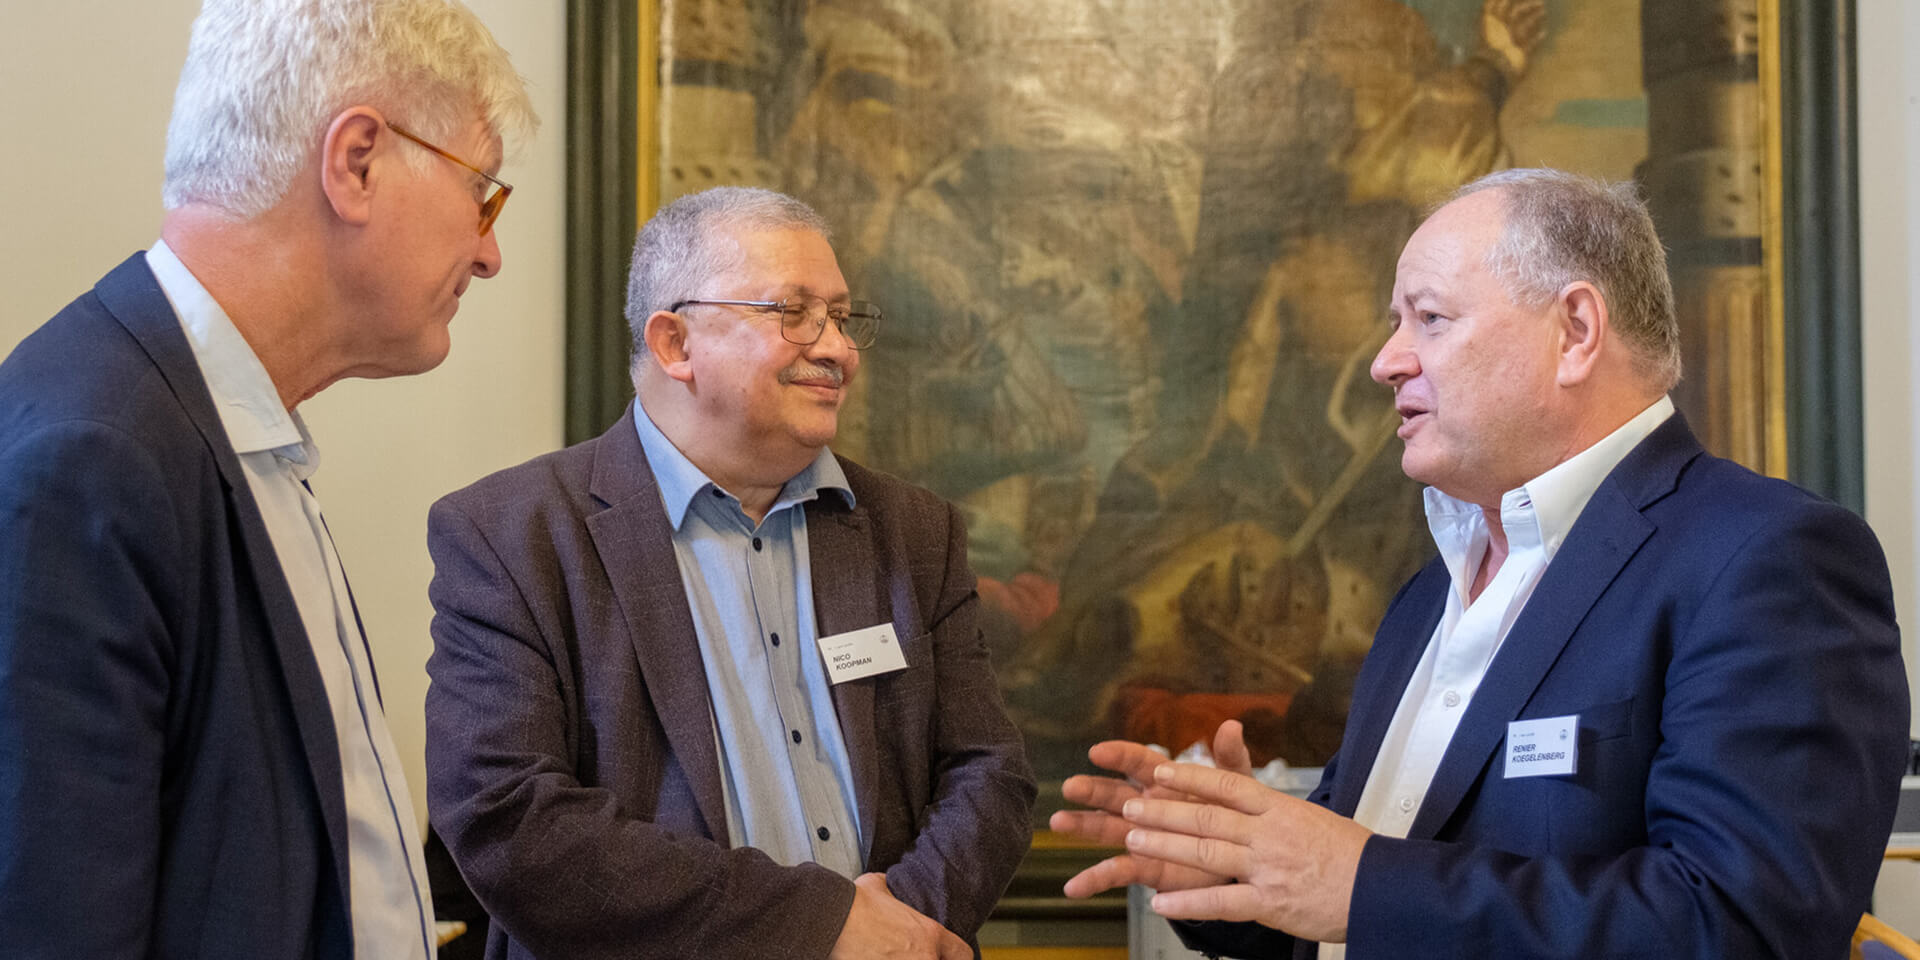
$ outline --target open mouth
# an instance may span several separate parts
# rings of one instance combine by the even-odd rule
[[[1431,416],[1430,411],[1409,405],[1401,405],[1395,407],[1401,418],[1401,423],[1396,433],[1400,438],[1405,439],[1418,429],[1419,425],[1423,423],[1426,418]]]

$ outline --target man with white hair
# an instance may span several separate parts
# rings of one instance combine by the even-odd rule
[[[338,379],[423,373],[446,356],[449,323],[468,284],[501,268],[492,226],[510,189],[494,177],[506,143],[532,131],[532,107],[506,54],[469,9],[451,0],[208,0],[194,25],[169,128],[161,235],[21,342],[0,370],[0,954],[20,958],[430,958],[434,952],[431,904],[409,797],[349,588],[308,481],[319,459],[296,407]]]
[[[851,299],[819,215],[795,199],[763,190],[726,186],[677,199],[649,220],[635,244],[628,301],[638,402],[603,436],[497,473],[436,503],[429,516],[435,649],[427,704],[429,801],[433,820],[492,921],[489,959],[708,958],[962,959],[1026,850],[1035,784],[989,668],[959,513],[933,494],[833,454],[840,407],[881,324],[877,307]]]
[[[1171,919],[1225,921],[1180,927],[1188,942],[1227,956],[1271,958],[1798,958],[1843,956],[1877,877],[1907,755],[1908,696],[1886,562],[1868,525],[1848,510],[1704,452],[1666,395],[1680,377],[1679,335],[1662,245],[1634,189],[1551,170],[1511,170],[1471,183],[1415,231],[1399,259],[1388,337],[1372,364],[1373,378],[1394,390],[1405,474],[1424,485],[1429,528],[1440,554],[1394,597],[1357,680],[1343,743],[1306,801],[1269,790],[1250,778],[1237,726],[1223,726],[1215,746],[1223,770],[1169,762],[1140,745],[1110,740],[1089,751],[1094,762],[1130,778],[1071,777],[1063,795],[1095,809],[1054,813],[1054,827],[1127,847],[1067,882],[1070,896],[1135,882],[1157,889],[1152,908]]]

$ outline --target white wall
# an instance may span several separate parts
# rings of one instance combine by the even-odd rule
[[[1920,7],[1909,0],[1860,0],[1858,7],[1858,50],[1863,367],[1866,449],[1866,515],[1887,549],[1905,641],[1909,678],[1916,677],[1915,636],[1920,633],[1915,604],[1920,585],[1915,546],[1920,537],[1920,486],[1916,486],[1915,449],[1920,427],[1920,390],[1916,389],[1915,331],[1920,310],[1920,184],[1915,181],[1920,158],[1920,69],[1910,52],[1920,48]],[[1920,866],[1907,861],[1884,864],[1873,904],[1877,913],[1908,935],[1920,934]]]
[[[1910,680],[1920,676],[1915,640],[1920,632],[1916,599],[1920,597],[1920,567],[1916,567],[1916,543],[1920,540],[1920,486],[1916,486],[1915,449],[1920,436],[1920,358],[1915,357],[1915,331],[1920,317],[1920,183],[1920,67],[1911,52],[1920,48],[1920,7],[1909,0],[1860,0],[1858,7],[1859,125],[1864,423],[1866,439],[1865,472],[1867,517],[1887,549],[1905,641]]]
[[[314,482],[344,560],[372,643],[391,725],[403,754],[418,813],[424,818],[422,703],[427,683],[430,562],[424,546],[426,509],[435,498],[486,473],[557,446],[562,436],[564,109],[564,4],[469,0],[527,77],[543,126],[534,140],[508,159],[501,176],[517,188],[497,227],[505,265],[500,275],[470,288],[453,325],[453,354],[440,369],[418,378],[340,383],[300,408],[324,454]],[[9,6],[7,30],[0,32],[0,178],[7,198],[0,250],[8,306],[0,315],[0,355],[131,252],[147,247],[158,234],[165,125],[198,0],[66,0]]]

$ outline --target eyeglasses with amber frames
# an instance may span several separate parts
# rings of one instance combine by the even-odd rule
[[[482,201],[480,209],[479,234],[484,235],[489,232],[512,191],[513,187],[468,162],[389,121],[386,126],[393,132],[458,165],[478,175],[494,185],[494,190]]]
[[[668,312],[677,312],[688,305],[715,305],[752,307],[780,317],[780,332],[784,339],[797,345],[811,345],[819,340],[829,320],[833,320],[853,349],[866,349],[875,342],[882,317],[880,309],[870,302],[857,300],[844,304],[829,305],[824,299],[812,296],[794,296],[779,300],[689,299],[675,302]]]

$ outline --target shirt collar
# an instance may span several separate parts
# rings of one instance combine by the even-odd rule
[[[694,498],[713,491],[737,504],[737,497],[717,485],[665,436],[637,400],[634,419],[642,447],[674,529],[679,530]],[[813,461],[785,483],[778,498],[768,511],[768,517],[786,508],[817,499],[823,491],[834,491],[842,497],[850,509],[856,501],[839,462],[826,447],[821,447]]]
[[[1599,486],[1629,452],[1675,412],[1673,402],[1665,395],[1601,440],[1520,487],[1506,492],[1501,499],[1501,525],[1511,551],[1540,549],[1543,563],[1551,560]],[[1480,508],[1428,486],[1423,493],[1430,532],[1456,586],[1466,584],[1470,577],[1469,564],[1477,564],[1487,539],[1484,515]]]
[[[146,255],[146,261],[176,314],[231,445],[237,454],[271,451],[295,465],[303,480],[318,467],[318,451],[301,417],[283,406],[277,389],[258,358],[223,309],[163,241],[158,239]]]

